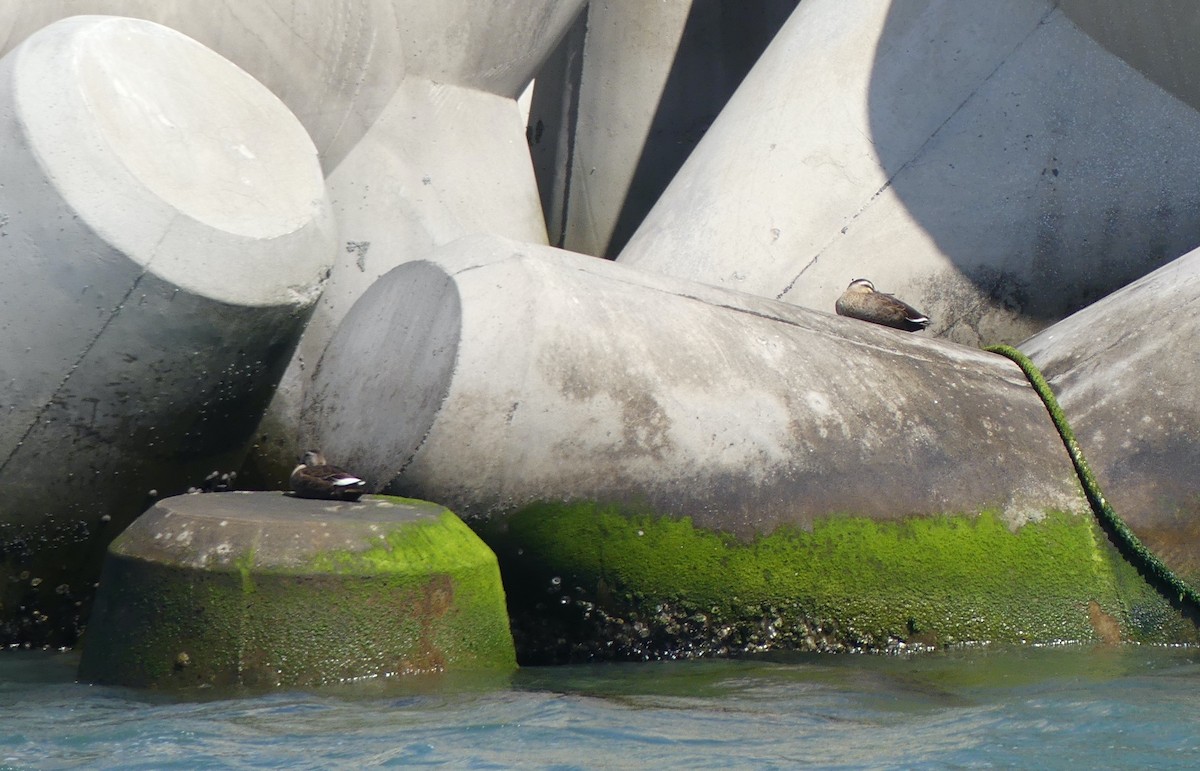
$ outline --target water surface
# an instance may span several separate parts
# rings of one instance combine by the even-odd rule
[[[0,652],[0,767],[117,769],[442,767],[451,768],[1035,768],[1183,768],[1200,766],[1200,651],[1194,648],[1068,646],[1059,648],[983,649],[902,657],[867,655],[800,655],[770,659],[612,664],[524,669],[510,677],[429,677],[406,681],[357,683],[318,691],[236,695],[195,692],[184,697],[74,683],[75,654]]]

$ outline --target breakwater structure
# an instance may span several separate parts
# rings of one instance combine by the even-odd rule
[[[1200,99],[1184,72],[1200,61],[1175,31],[1200,26],[1182,0],[1139,14],[1111,2],[775,2],[750,10],[702,0],[643,4],[529,1],[506,4],[256,0],[230,10],[124,0],[50,1],[0,8],[0,395],[0,640],[8,645],[73,646],[84,629],[109,550],[86,672],[133,684],[238,681],[228,673],[266,663],[253,682],[303,684],[472,662],[440,644],[341,669],[313,661],[289,671],[267,645],[245,660],[179,645],[208,631],[245,644],[233,630],[283,608],[263,591],[252,615],[189,627],[177,613],[140,626],[169,636],[130,671],[112,637],[125,609],[155,604],[131,565],[188,565],[242,588],[321,563],[304,533],[335,532],[347,554],[381,548],[370,511],[398,512],[410,503],[322,509],[277,493],[298,453],[315,446],[368,480],[372,491],[447,507],[496,555],[518,658],[528,662],[1078,640],[1195,641],[1191,609],[1108,539],[1044,403],[1017,364],[983,347],[1012,344],[1045,374],[1111,507],[1182,585],[1198,586],[1196,350]],[[242,541],[285,539],[300,551],[258,563],[159,550],[165,512],[206,522],[249,522]],[[900,295],[934,318],[929,330],[912,335],[832,315],[837,294],[859,276]],[[365,625],[361,593],[336,604],[343,616],[288,638],[298,652],[318,628]],[[212,472],[265,492],[172,497],[211,482]]]

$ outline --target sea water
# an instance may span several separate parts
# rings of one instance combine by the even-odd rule
[[[972,650],[904,656],[858,655],[795,655],[767,659],[682,661],[529,668],[504,676],[433,676],[385,682],[363,682],[323,689],[252,694],[193,692],[183,696],[75,683],[76,654],[0,652],[0,768],[113,769],[309,769],[395,767],[587,769],[616,768],[1200,768],[1200,649],[1126,645]]]

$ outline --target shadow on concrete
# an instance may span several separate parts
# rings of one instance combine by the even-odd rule
[[[752,3],[731,2],[727,0],[696,0],[692,4],[674,62],[604,256],[610,260],[619,254],[651,208],[783,24],[801,0],[762,0]]]
[[[678,48],[624,199],[620,205],[610,238],[598,256],[615,258],[778,31],[801,0],[759,0],[750,4],[719,0],[694,0],[691,4]],[[530,115],[549,115],[567,128],[560,133],[536,118],[528,133],[533,152],[551,245],[578,250],[579,246],[568,243],[567,225],[571,217],[575,126],[578,119],[580,91],[587,40],[587,14],[586,10],[545,65],[538,81],[550,79],[558,82],[554,88],[538,89]],[[543,142],[556,141],[553,146],[537,147]]]
[[[1044,327],[1200,245],[1200,188],[1193,183],[1200,170],[1200,115],[1080,29],[1073,17],[1095,22],[1091,27],[1114,37],[1143,12],[1110,1],[1096,6],[1032,0],[997,5],[983,0],[929,3],[924,0],[893,0],[877,46],[868,107],[873,142],[895,198],[952,262],[955,270],[914,277],[927,301],[944,314],[939,334],[953,337],[957,324],[972,328],[981,339],[989,311],[1027,318]],[[1142,25],[1137,43],[1123,42],[1177,93],[1200,93],[1200,87],[1182,76],[1180,46],[1157,60],[1151,47],[1155,29],[1170,29],[1162,18]],[[1197,11],[1175,9],[1175,16],[1200,24]]]

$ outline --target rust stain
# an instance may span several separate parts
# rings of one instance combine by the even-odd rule
[[[1114,645],[1121,643],[1121,632],[1120,625],[1117,619],[1103,611],[1098,603],[1094,600],[1090,600],[1088,606],[1088,615],[1089,621],[1100,638],[1105,644]]]

